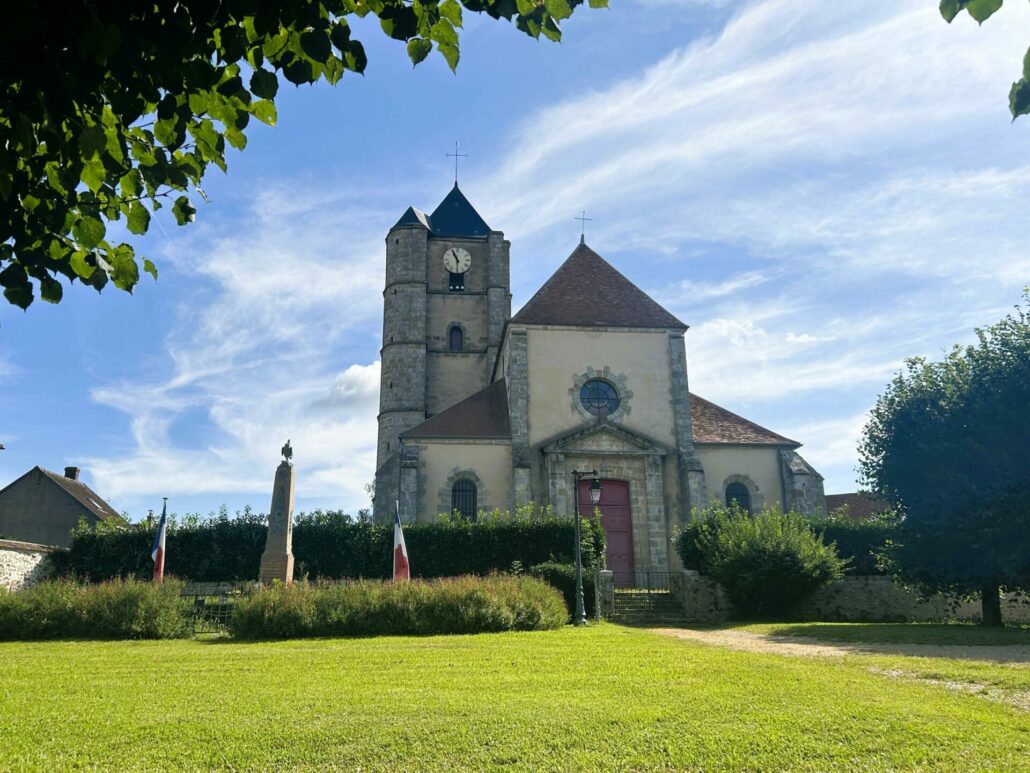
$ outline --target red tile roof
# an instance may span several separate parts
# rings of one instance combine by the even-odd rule
[[[701,444],[746,444],[779,445],[798,447],[800,443],[778,434],[691,393],[690,397],[694,442]]]
[[[466,438],[510,438],[509,411],[505,379],[500,379],[487,387],[402,434],[401,438],[438,438],[443,437]]]
[[[585,244],[581,243],[551,277],[511,320],[512,324],[542,324],[599,327],[657,328],[687,329],[686,325],[665,309]]]
[[[874,516],[890,509],[889,503],[872,495],[858,492],[839,494],[830,494],[825,496],[826,513],[828,513],[847,505],[849,517],[855,520],[869,520]]]

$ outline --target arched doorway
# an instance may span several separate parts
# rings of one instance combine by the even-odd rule
[[[606,553],[607,568],[613,572],[616,586],[623,587],[632,585],[634,580],[634,563],[632,529],[632,518],[629,487],[629,482],[621,480],[603,480],[601,498],[598,506],[601,511],[601,522],[605,532],[607,547]],[[581,513],[585,517],[593,517],[593,512],[589,492],[591,481],[587,479],[580,482],[579,500]]]

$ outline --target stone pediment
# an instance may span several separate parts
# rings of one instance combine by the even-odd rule
[[[544,444],[542,450],[546,453],[574,453],[597,454],[639,455],[666,455],[667,449],[659,443],[646,436],[612,423],[605,422],[579,429],[557,437]]]

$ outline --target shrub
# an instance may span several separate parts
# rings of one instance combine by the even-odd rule
[[[516,562],[526,567],[550,561],[571,562],[574,548],[574,523],[570,518],[488,516],[477,523],[446,517],[437,522],[408,524],[404,530],[414,576],[427,578],[508,571]],[[365,578],[388,579],[392,568],[393,527],[354,521],[344,513],[319,511],[296,516],[292,543],[298,576],[313,579]],[[266,538],[265,517],[245,511],[232,519],[225,513],[208,520],[191,517],[169,526],[166,570],[182,579],[197,581],[235,581],[256,579]],[[55,555],[55,574],[98,581],[116,577],[148,578],[153,569],[149,554],[155,528],[140,524],[124,529],[105,528],[76,530],[69,551]],[[590,568],[604,556],[604,533],[598,519],[583,519],[582,546],[584,565]]]
[[[547,562],[529,567],[528,574],[542,580],[556,589],[561,593],[567,606],[570,619],[574,615],[576,606],[575,591],[575,565],[571,563]],[[596,587],[594,571],[584,568],[583,575],[583,588],[586,613],[588,617],[593,617],[596,612]]]
[[[781,615],[814,590],[842,576],[844,563],[836,554],[834,546],[824,544],[813,532],[808,519],[796,513],[784,514],[775,509],[765,510],[753,517],[739,511],[720,509],[708,514],[702,514],[698,520],[710,522],[697,524],[687,533],[695,535],[693,544],[686,544],[682,534],[680,542],[685,563],[689,558],[702,571],[722,585],[738,612],[744,615],[765,618]]]
[[[158,585],[129,579],[106,582],[98,585],[84,585],[65,580],[44,582],[30,589],[11,592],[0,592],[0,640],[21,640],[65,638],[100,639],[160,639],[189,637],[193,632],[193,621],[188,602],[180,596],[182,584],[170,580]]]
[[[857,520],[850,518],[843,508],[832,512],[824,519],[812,520],[812,527],[826,545],[836,545],[837,554],[847,562],[845,573],[851,575],[874,575],[887,573],[882,566],[881,556],[887,544],[897,533],[898,522],[895,516],[887,514],[868,520]]]
[[[290,587],[279,585],[257,591],[239,602],[229,622],[230,631],[234,637],[249,639],[338,636],[464,634],[487,632],[539,630],[558,628],[568,620],[565,606],[557,591],[537,579],[495,575],[486,578],[466,577],[393,583],[367,580],[344,583],[296,583]]]

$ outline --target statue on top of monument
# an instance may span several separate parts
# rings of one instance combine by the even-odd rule
[[[282,446],[281,452],[284,458],[284,460],[287,464],[291,463],[293,452],[291,444],[289,438],[283,448]]]

